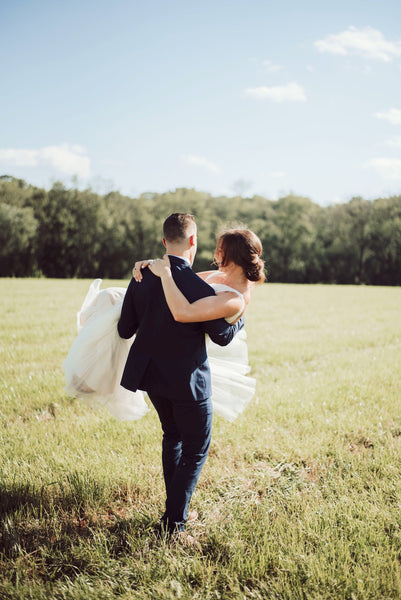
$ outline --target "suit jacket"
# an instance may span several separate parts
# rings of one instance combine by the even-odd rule
[[[234,325],[230,325],[223,319],[199,323],[180,323],[175,321],[166,302],[160,279],[148,269],[144,269],[141,283],[132,279],[125,295],[118,327],[120,337],[129,338],[136,333],[135,339],[129,353],[121,382],[122,386],[132,391],[139,389],[146,391],[150,394],[159,395],[172,399],[189,399],[201,400],[211,396],[211,379],[205,344],[206,332],[214,342],[222,346],[227,345],[244,325],[243,318]],[[204,297],[215,295],[214,289],[196,275],[187,262],[181,258],[170,255],[171,270],[174,281],[190,303]]]

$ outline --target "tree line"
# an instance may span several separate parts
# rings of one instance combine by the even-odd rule
[[[217,236],[222,227],[243,224],[256,232],[262,241],[267,270],[267,280],[272,282],[401,285],[401,195],[371,200],[355,197],[347,203],[323,207],[304,197],[290,194],[273,201],[260,196],[246,197],[216,197],[204,192],[183,188],[164,193],[146,193],[134,199],[115,191],[102,195],[90,190],[70,189],[58,182],[49,190],[30,185],[23,180],[5,175],[0,177],[0,276],[40,276],[60,278],[127,278],[135,260],[163,255],[162,222],[171,212],[189,212],[195,215],[198,226],[198,250],[194,269],[200,270],[210,269]]]

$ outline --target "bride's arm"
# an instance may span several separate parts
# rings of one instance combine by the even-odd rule
[[[220,318],[226,318],[231,317],[237,313],[242,306],[241,300],[237,294],[233,292],[226,292],[213,296],[205,297],[191,304],[184,296],[175,283],[171,273],[170,264],[168,258],[163,259],[157,259],[148,265],[152,272],[161,278],[163,288],[167,303],[172,314],[175,320],[179,322],[201,322],[208,321]]]
[[[141,270],[147,267],[151,264],[153,259],[144,259],[146,260],[136,261],[134,267],[132,271],[132,275],[139,283],[142,279],[142,275]],[[210,270],[208,271],[197,272],[197,274],[201,279],[206,280],[209,275],[214,274],[218,272],[217,270]]]

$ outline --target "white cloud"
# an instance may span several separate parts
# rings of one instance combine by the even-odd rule
[[[195,166],[205,168],[208,170],[216,173],[221,170],[213,163],[204,157],[193,155],[184,155],[181,157],[187,164]]]
[[[395,137],[395,138],[387,140],[383,143],[388,146],[397,148],[401,148],[401,137]]]
[[[306,96],[303,88],[294,81],[283,86],[270,86],[272,87],[263,86],[252,88],[247,88],[244,93],[251,98],[260,99],[267,99],[275,102],[292,101],[306,101]]]
[[[38,149],[0,149],[0,162],[9,166],[26,167],[30,167],[49,166],[64,174],[86,177],[90,176],[90,160],[84,148],[78,145],[61,144],[57,146],[48,146]]]
[[[390,122],[391,124],[396,125],[401,124],[401,110],[393,108],[390,109],[384,112],[375,113],[375,116],[379,119],[386,120]]]
[[[4,163],[11,166],[23,166],[32,167],[38,165],[38,156],[36,150],[16,149],[0,149],[0,162]]]
[[[275,64],[271,61],[267,59],[262,61],[262,65],[270,72],[277,72],[283,69],[283,66],[279,65],[280,64]]]
[[[314,42],[316,47],[322,53],[326,52],[345,56],[355,54],[367,59],[380,60],[386,62],[391,62],[394,58],[401,57],[401,41],[391,42],[385,39],[381,32],[371,27],[360,29],[351,26],[346,30],[337,34],[328,35],[325,39]]]
[[[401,180],[401,159],[387,158],[375,158],[368,161],[364,166],[368,168],[373,168],[383,179],[390,180]]]
[[[85,150],[78,146],[59,145],[61,146],[49,146],[44,148],[40,151],[42,161],[47,162],[60,171],[67,174],[88,177],[90,173],[90,159],[84,155]]]

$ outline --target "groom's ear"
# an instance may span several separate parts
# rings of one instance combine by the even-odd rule
[[[166,247],[166,241],[164,237],[162,240],[164,246]]]
[[[192,247],[196,245],[196,235],[194,234],[189,237],[190,245]]]

